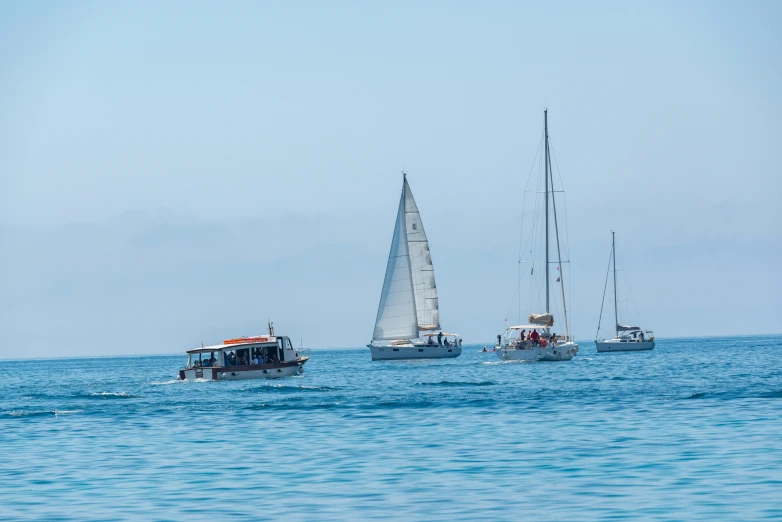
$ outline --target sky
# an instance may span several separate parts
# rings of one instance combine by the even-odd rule
[[[626,322],[639,321],[661,338],[782,333],[782,204],[782,4],[773,1],[609,2],[67,2],[2,2],[0,20],[0,358],[173,353],[236,336],[263,333],[270,318],[280,333],[307,347],[360,347],[371,339],[405,169],[425,224],[435,267],[443,328],[460,333],[465,342],[487,344],[503,329],[518,288],[519,239],[525,186],[540,142],[544,108],[548,108],[551,143],[563,185],[561,216],[566,217],[571,330],[578,340],[595,338],[612,231],[616,229],[623,296],[634,306]]]

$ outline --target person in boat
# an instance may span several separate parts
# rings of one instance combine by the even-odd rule
[[[640,342],[644,342],[644,333],[642,332],[639,333],[639,338]]]
[[[428,340],[427,344],[430,346],[432,346],[434,345],[434,341],[432,336],[430,336],[429,335]]]
[[[520,334],[519,340],[521,344],[522,343],[523,343],[525,339],[525,335],[526,331],[527,330],[523,329]]]
[[[438,332],[438,346],[442,346],[442,332]]]
[[[450,345],[450,344],[447,338],[443,341],[443,345],[446,347],[449,347]]]
[[[556,334],[552,332],[551,337],[550,335],[549,341],[552,346],[556,346]]]
[[[497,346],[501,346],[501,335],[497,335]]]
[[[462,340],[460,337],[458,340],[458,347],[461,348],[462,346]]]
[[[487,350],[486,346],[484,346],[482,352],[487,352]]]
[[[530,337],[534,344],[538,345],[540,340],[540,336],[535,328],[532,333]]]

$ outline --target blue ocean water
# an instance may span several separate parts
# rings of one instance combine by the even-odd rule
[[[782,519],[782,336],[661,340],[653,352],[597,354],[591,341],[581,343],[581,353],[570,362],[542,363],[503,362],[466,344],[461,358],[444,361],[371,362],[368,350],[314,350],[304,375],[277,381],[183,382],[174,379],[185,356],[0,361],[0,519],[81,520],[334,520],[357,519],[472,520],[576,520],[633,518],[653,520],[733,520]]]

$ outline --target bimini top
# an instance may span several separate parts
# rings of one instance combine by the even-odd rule
[[[549,329],[553,327],[544,325],[536,324],[524,324],[526,325],[522,325],[512,326],[507,328],[508,330],[535,329]]]
[[[227,349],[235,349],[240,348],[244,345],[253,344],[277,344],[277,336],[264,335],[266,336],[262,336],[244,337],[225,340],[221,345],[203,346],[195,349],[189,350],[186,353],[190,354],[195,353],[205,353]]]
[[[421,336],[422,337],[436,337],[441,334],[437,333],[428,333]],[[442,336],[454,336],[458,337],[459,335],[460,334],[442,332]]]

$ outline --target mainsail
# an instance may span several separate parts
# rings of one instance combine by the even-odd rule
[[[427,238],[419,212],[408,183],[405,178],[403,184],[403,195],[405,202],[405,216],[408,247],[417,315],[417,325],[419,330],[425,331],[440,330],[438,298],[431,255]]]
[[[379,340],[412,339],[419,337],[416,307],[408,246],[407,229],[405,217],[405,201],[408,190],[406,183],[401,195],[397,217],[376,321],[373,338]]]

